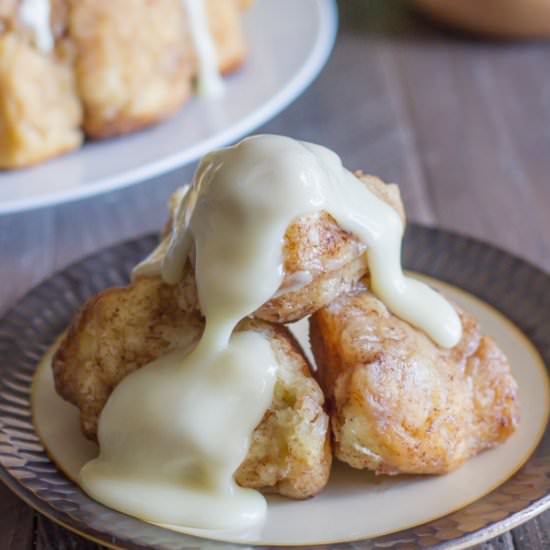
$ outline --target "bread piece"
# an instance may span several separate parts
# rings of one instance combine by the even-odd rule
[[[292,322],[303,318],[329,303],[342,293],[349,292],[368,271],[366,247],[357,237],[341,228],[332,216],[325,212],[320,212],[298,218],[290,224],[285,233],[283,247],[284,277],[277,294],[255,312],[255,317],[271,322],[282,323]],[[357,172],[357,177],[376,195],[394,208],[405,223],[405,213],[398,186],[394,184],[386,184],[376,177]],[[181,284],[186,288],[186,307],[189,311],[200,309],[192,263],[187,264]],[[163,241],[151,257],[158,261],[165,253],[170,236],[171,222],[170,219],[163,230]],[[182,195],[181,191],[174,194],[170,201],[171,219]]]
[[[125,376],[172,349],[189,346],[198,340],[203,328],[203,322],[198,316],[184,312],[179,303],[185,299],[183,286],[166,286],[158,278],[142,277],[127,287],[110,289],[89,300],[74,320],[52,363],[57,393],[80,409],[82,430],[87,437],[95,440],[99,415],[112,391]],[[323,411],[324,397],[317,383],[311,375],[303,353],[287,329],[256,320],[244,320],[238,330],[257,330],[269,339],[279,366],[271,407],[253,433],[248,456],[235,475],[239,484],[296,498],[304,498],[319,492],[327,482],[331,461],[328,415]]]
[[[242,487],[251,487],[267,492],[274,492],[293,498],[303,498],[315,495],[324,488],[328,480],[332,459],[330,440],[329,419],[323,408],[324,396],[319,386],[311,374],[310,368],[301,348],[286,327],[257,320],[244,320],[238,330],[254,330],[262,333],[269,339],[278,363],[278,369],[272,404],[253,434],[248,456],[236,473],[236,480]]]
[[[14,21],[17,15],[18,0],[0,0],[0,32],[9,30],[13,30],[14,26]]]
[[[100,138],[118,135],[147,126],[166,118],[178,110],[190,95],[193,58],[191,42],[186,23],[181,0],[69,0],[69,34],[77,50],[75,72],[80,96],[84,106],[84,130],[89,137]]]
[[[82,114],[70,65],[70,59],[65,60],[54,53],[48,54],[37,50],[20,35],[14,32],[0,34],[0,169],[17,168],[34,164],[79,147],[82,141],[80,126]]]
[[[240,66],[244,60],[246,53],[246,46],[242,29],[241,20],[241,8],[236,0],[206,0],[205,4],[211,35],[217,51],[219,67],[220,72],[226,74],[234,70]]]
[[[356,468],[372,470],[380,474],[441,474],[452,470],[479,452],[502,443],[515,431],[519,420],[519,409],[517,387],[506,358],[492,339],[481,335],[479,325],[471,316],[459,311],[463,325],[463,336],[458,345],[451,349],[441,349],[423,333],[390,313],[381,301],[365,289],[341,297],[311,317],[310,338],[318,369],[316,374],[328,400],[336,457]]]
[[[341,228],[326,211],[296,219],[288,228],[285,234],[283,251],[284,261],[284,279],[277,295],[261,307],[255,314],[259,318],[275,322],[290,322],[303,318],[329,303],[339,295],[350,291],[368,271],[367,258],[365,252],[367,248],[357,237]],[[393,184],[386,184],[378,178],[357,172],[358,179],[368,187],[370,191],[386,202],[397,211],[404,222],[405,214],[398,186]],[[299,284],[301,280],[310,281],[305,284]],[[296,286],[296,290],[289,290]]]

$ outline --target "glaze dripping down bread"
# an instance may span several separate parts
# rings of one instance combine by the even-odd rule
[[[383,474],[443,474],[480,452],[504,441],[515,431],[519,418],[517,387],[507,360],[493,340],[483,336],[477,322],[425,283],[402,270],[401,253],[405,216],[398,188],[373,177],[348,171],[336,154],[324,147],[279,136],[259,135],[203,157],[189,187],[172,196],[169,219],[158,247],[135,268],[129,286],[104,291],[90,300],[77,315],[54,356],[53,371],[57,393],[79,408],[83,433],[99,442],[99,455],[80,468],[80,485],[90,496],[112,508],[156,523],[205,528],[249,527],[264,522],[268,504],[259,491],[274,492],[296,499],[318,494],[328,481],[334,443],[335,457],[353,467]],[[311,347],[318,367],[314,369],[285,323],[306,322],[309,315]]]
[[[93,440],[97,440],[98,419],[113,389],[129,374],[174,349],[192,347],[198,340],[204,328],[204,322],[198,314],[188,313],[179,306],[185,299],[183,287],[166,285],[158,278],[142,277],[125,288],[109,289],[90,300],[82,309],[56,355],[53,367],[57,391],[64,398],[79,408],[83,434]],[[257,320],[241,322],[240,329],[251,329],[265,334],[274,350],[279,366],[271,405],[252,435],[250,448],[236,475],[237,481],[244,487],[257,488],[295,498],[304,498],[318,493],[326,484],[332,459],[327,416],[323,409],[324,396],[311,374],[308,362],[299,346],[286,327]]]

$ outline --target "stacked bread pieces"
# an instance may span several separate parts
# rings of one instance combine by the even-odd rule
[[[79,147],[86,137],[96,139],[121,135],[155,123],[175,113],[190,96],[198,62],[190,30],[190,24],[182,0],[37,0],[0,0],[0,169],[13,169],[35,164]],[[245,44],[241,27],[242,2],[238,0],[204,0],[210,33],[216,49],[220,72],[225,73],[238,67],[245,58]],[[46,43],[25,15],[30,10],[37,10],[40,3],[48,9],[45,31],[51,35],[51,43]]]
[[[278,292],[237,329],[258,330],[271,342],[279,367],[272,405],[254,431],[248,456],[235,475],[239,484],[300,499],[318,493],[328,481],[333,446],[336,457],[354,467],[386,474],[440,474],[450,471],[472,456],[505,440],[517,427],[519,412],[517,386],[505,357],[492,339],[482,336],[476,320],[459,310],[463,326],[462,340],[452,349],[442,349],[422,332],[394,316],[370,291],[365,246],[353,235],[343,230],[329,214],[322,212],[297,218],[287,227],[283,246],[284,276]],[[127,287],[107,290],[89,301],[74,320],[55,357],[53,366],[57,392],[80,409],[83,433],[94,440],[99,415],[114,387],[129,373],[171,349],[198,339],[203,327],[191,260],[184,276],[176,286],[167,285],[157,276],[140,275]],[[361,182],[404,217],[404,211],[397,185],[386,185],[377,178],[356,173]],[[310,315],[310,339],[317,366],[315,372],[285,324]]]

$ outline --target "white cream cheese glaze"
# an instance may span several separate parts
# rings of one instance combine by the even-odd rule
[[[92,497],[110,507],[152,522],[200,528],[231,529],[245,528],[263,521],[266,510],[266,501],[259,492],[239,487],[233,479],[233,474],[247,455],[250,436],[271,402],[276,372],[276,363],[269,342],[257,332],[237,332],[220,352],[201,344],[188,355],[188,350],[176,350],[132,373],[117,386],[101,414],[98,433],[100,456],[83,467],[80,473],[80,484]]]
[[[187,13],[192,37],[196,52],[198,65],[197,84],[197,92],[201,95],[213,98],[218,97],[223,94],[224,88],[224,84],[219,71],[219,66],[218,57],[215,44],[209,26],[204,0],[183,0]]]
[[[172,284],[179,282],[192,241],[196,251],[195,266],[199,299],[203,313],[209,318],[221,303],[238,303],[242,300],[249,300],[251,313],[277,292],[283,276],[282,244],[286,228],[297,217],[322,210],[329,212],[343,228],[353,233],[366,244],[372,290],[394,314],[423,330],[439,345],[450,348],[459,342],[462,330],[460,319],[452,306],[440,294],[424,284],[405,275],[401,267],[401,250],[404,225],[392,207],[376,196],[351,173],[343,167],[340,159],[335,153],[321,146],[273,135],[260,135],[246,139],[235,146],[208,154],[201,161],[195,175],[193,185],[181,203],[174,220],[171,240],[161,261],[157,263],[165,281]],[[212,292],[215,279],[225,281]]]
[[[51,11],[50,0],[22,0],[19,9],[19,16],[22,23],[32,29],[35,39],[36,46],[43,52],[48,53],[53,50],[54,40],[50,22]]]

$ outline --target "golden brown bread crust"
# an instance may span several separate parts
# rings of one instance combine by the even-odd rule
[[[293,291],[284,292],[268,301],[254,313],[256,317],[265,320],[278,323],[288,323],[304,318],[330,302],[342,293],[349,292],[368,271],[367,259],[364,253],[360,253],[357,257],[342,265],[335,264],[332,269],[311,274],[311,282]],[[285,282],[292,280],[287,271]],[[311,227],[324,222],[313,221]],[[328,254],[321,261],[329,261]]]
[[[16,17],[16,12],[18,5],[18,0],[0,0],[0,33],[3,30],[12,30],[14,25],[14,21]]]
[[[283,253],[284,261],[284,278],[278,294],[254,313],[258,318],[279,323],[293,322],[309,315],[336,299],[339,295],[350,291],[368,271],[366,247],[357,237],[341,228],[331,215],[325,212],[297,218],[287,229],[284,239]],[[378,178],[358,171],[355,175],[371,192],[394,208],[405,223],[405,213],[398,186],[394,184],[386,184]],[[306,274],[311,281],[292,291],[285,290],[293,287],[297,274]]]
[[[440,474],[450,471],[481,451],[503,442],[514,432],[519,420],[517,387],[506,358],[492,339],[481,335],[477,321],[460,311],[464,332],[461,342],[451,350],[440,349],[425,334],[392,315],[378,299],[364,289],[340,298],[311,317],[310,338],[318,369],[316,376],[325,392],[329,407],[336,457],[356,468],[366,468],[379,473]]]
[[[181,300],[186,300],[183,286],[167,286],[157,278],[142,277],[127,287],[110,289],[89,300],[74,319],[53,360],[53,370],[57,393],[80,409],[82,430],[88,438],[95,439],[99,414],[113,389],[126,375],[171,349],[190,346],[199,339],[204,323],[197,315],[186,313],[180,306]],[[278,493],[295,498],[304,498],[319,492],[327,482],[332,457],[327,416],[323,408],[324,396],[311,374],[303,352],[285,327],[272,325],[258,320],[245,320],[238,329],[261,331],[270,341],[279,366],[272,404],[253,434],[248,456],[236,473],[236,479],[241,485]]]
[[[242,29],[241,20],[241,11],[242,7],[235,1],[222,0],[206,0],[205,6],[210,30],[218,55],[219,69],[223,74],[227,74],[237,69],[243,62],[246,55],[246,46]]]
[[[80,409],[82,430],[88,438],[95,439],[99,414],[113,389],[126,375],[175,347],[181,347],[201,334],[202,324],[178,306],[178,287],[169,287],[152,278],[143,278],[137,283],[125,288],[112,288],[100,293],[89,300],[75,317],[52,362],[57,392]]]
[[[78,55],[75,70],[85,114],[84,129],[88,136],[97,139],[124,134],[156,123],[173,115],[190,96],[192,79],[196,72],[196,60],[186,15],[181,0],[72,0],[68,0],[70,7],[69,34],[77,49]],[[234,2],[226,0],[207,0],[206,8],[213,39],[217,49],[221,73],[229,73],[242,63],[246,54],[245,42],[241,27],[239,6]]]
[[[356,237],[339,226],[332,216],[325,212],[299,217],[291,223],[285,232],[283,250],[284,266],[284,277],[278,293],[255,312],[256,318],[277,323],[288,323],[304,318],[332,301],[341,294],[350,291],[368,271],[365,245]],[[405,223],[405,214],[398,187],[394,184],[386,184],[378,178],[357,172],[357,176],[373,193],[393,207]],[[196,286],[191,265],[189,263],[182,284],[187,287],[188,309],[193,310],[199,308]],[[169,206],[172,218],[182,192],[171,197]],[[164,228],[163,239],[169,239],[171,224],[170,219]]]
[[[69,33],[77,52],[75,71],[79,92],[84,108],[84,128],[87,135],[94,138],[113,136],[137,129],[165,118],[177,110],[191,94],[192,59],[191,40],[186,26],[182,3],[178,0],[69,0]]]
[[[249,8],[254,1],[255,0],[233,0],[236,5],[238,6],[241,11],[243,11]]]
[[[291,322],[307,316],[330,302],[340,294],[349,291],[368,270],[365,253],[366,247],[357,237],[341,228],[333,217],[324,211],[316,214],[300,217],[287,228],[284,238],[283,252],[284,264],[284,278],[278,295],[269,301],[256,312],[256,317],[275,322]],[[385,183],[377,177],[366,175],[359,171],[356,176],[371,192],[394,208],[405,223],[405,213],[397,185]],[[294,291],[284,291],[293,287],[297,274],[309,274],[311,281]]]
[[[328,482],[332,460],[329,424],[329,419],[324,410],[324,395],[311,373],[309,365],[300,346],[286,327],[249,318],[241,323],[238,330],[255,330],[261,332],[270,340],[279,368],[275,385],[272,405],[254,431],[248,455],[236,473],[236,480],[241,486],[254,488],[267,492],[273,492],[293,498],[305,498],[318,493]]]
[[[57,55],[46,55],[36,50],[20,33],[8,32],[0,35],[0,169],[17,168],[34,164],[79,147],[82,141],[80,126],[82,115],[69,60]]]

